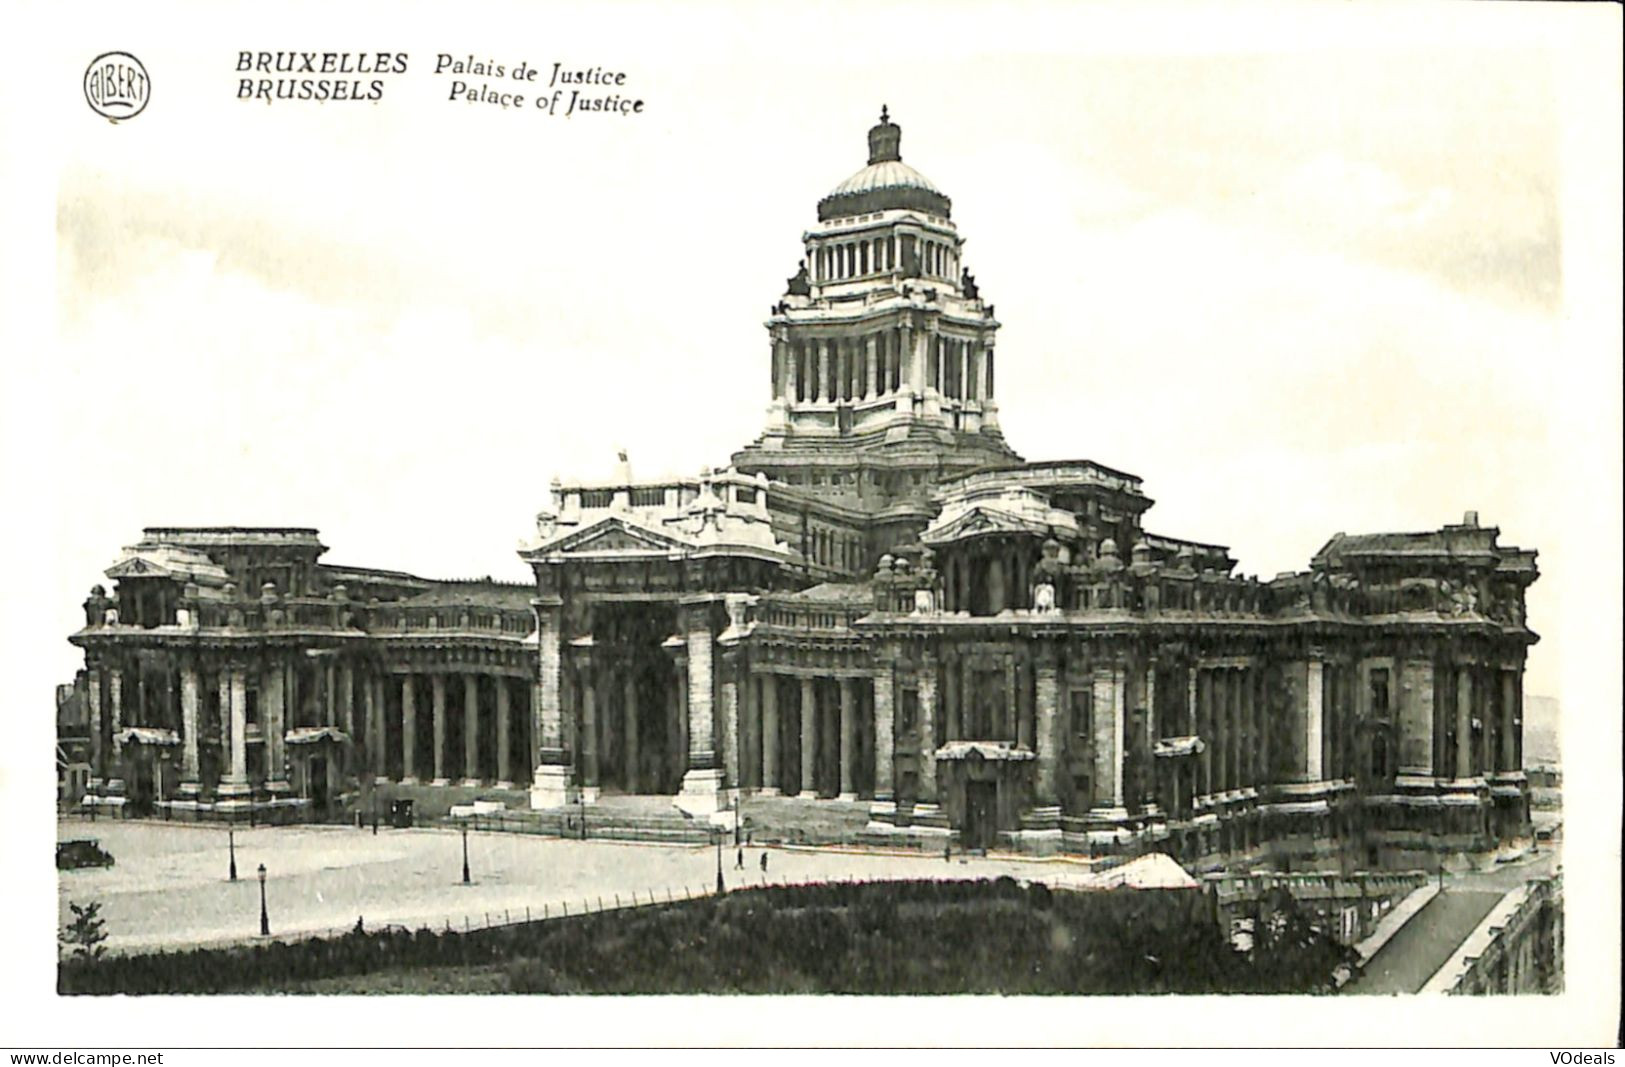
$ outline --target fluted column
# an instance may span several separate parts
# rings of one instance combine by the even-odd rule
[[[814,679],[804,676],[801,681],[800,734],[800,797],[807,799],[815,798],[817,794],[814,776],[817,744],[817,706]]]
[[[867,378],[865,398],[872,400],[878,395],[880,374],[878,363],[878,342],[877,335],[871,332],[865,338],[867,361]]]
[[[417,781],[415,763],[416,735],[415,676],[408,673],[402,676],[401,685],[402,727],[402,783],[412,784]]]
[[[623,774],[626,790],[632,794],[640,791],[639,764],[639,756],[637,675],[636,665],[628,661],[623,682]]]
[[[829,350],[830,342],[826,339],[820,339],[816,342],[818,355],[817,361],[818,369],[815,385],[815,392],[811,399],[817,401],[829,399],[826,394],[829,387],[830,354]]]
[[[479,728],[478,675],[465,672],[462,676],[463,683],[464,785],[478,785],[483,777],[479,762]]]
[[[857,799],[854,771],[854,757],[856,749],[856,714],[853,678],[844,677],[839,680],[840,741],[839,746],[839,790],[840,798],[848,801]]]
[[[799,363],[805,356],[805,346],[791,343],[788,348],[786,362],[787,376],[785,388],[786,403],[797,403],[800,376]]]
[[[497,745],[496,771],[498,784],[505,788],[511,786],[511,710],[510,679],[504,675],[495,675],[494,680],[496,688]]]
[[[761,701],[762,727],[761,734],[762,780],[761,792],[765,795],[777,795],[781,790],[780,771],[780,740],[777,698],[777,675],[764,673],[761,677],[762,692]]]

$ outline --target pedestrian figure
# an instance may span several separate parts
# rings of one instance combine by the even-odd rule
[[[951,862],[951,842],[945,843],[944,856],[945,862]]]
[[[743,849],[741,848],[737,851],[736,860],[736,869],[743,870],[744,868]]]
[[[761,855],[760,860],[760,868],[763,873],[767,872],[768,868],[768,854],[765,850]]]

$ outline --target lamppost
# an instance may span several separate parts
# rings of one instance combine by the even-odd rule
[[[584,841],[587,839],[586,810],[585,796],[584,793],[578,793],[578,802],[580,809],[580,818],[579,822],[580,832],[580,839]]]
[[[462,874],[462,880],[463,884],[467,885],[471,883],[468,853],[468,831],[467,824],[465,823],[460,826],[462,834],[463,857]]]
[[[735,790],[733,801],[734,813],[735,817],[734,824],[734,843],[737,849],[742,844],[741,832],[741,808],[739,791]]]
[[[716,835],[716,882],[718,895],[726,892],[722,862],[722,845],[724,834],[719,831]]]
[[[238,877],[235,857],[234,840],[234,828],[228,826],[229,873],[229,880],[235,882]]]
[[[258,866],[257,872],[260,885],[261,906],[260,915],[260,936],[269,936],[268,914],[266,904],[266,882],[267,872],[263,863]]]

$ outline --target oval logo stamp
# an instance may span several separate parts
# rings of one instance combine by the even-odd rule
[[[130,119],[139,114],[146,106],[150,97],[150,80],[141,61],[127,52],[113,51],[97,56],[86,69],[84,77],[84,93],[88,104],[96,112],[114,122]]]

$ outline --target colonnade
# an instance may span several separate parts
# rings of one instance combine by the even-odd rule
[[[905,242],[911,243],[918,253],[921,275],[953,281],[959,276],[960,262],[956,246],[949,242],[893,232],[882,235],[823,240],[811,253],[813,281],[823,283],[887,274],[903,268]]]
[[[867,402],[887,398],[909,387],[921,393],[930,388],[942,396],[967,402],[992,399],[994,350],[980,338],[962,337],[920,330],[904,325],[817,337],[780,338],[773,343],[772,384],[773,399],[790,403]]]
[[[150,743],[175,749],[179,796],[190,799],[209,792],[222,799],[246,798],[261,790],[273,795],[289,791],[289,731],[302,727],[331,727],[330,740],[348,748],[349,769],[385,782],[394,776],[410,783],[430,768],[418,765],[419,729],[432,730],[431,766],[435,783],[507,782],[531,760],[527,750],[515,750],[529,716],[528,697],[503,673],[469,671],[422,674],[384,674],[372,663],[322,652],[309,663],[294,657],[241,656],[177,657],[178,665],[160,672],[117,660],[94,663],[87,671],[93,789],[120,780],[125,755],[123,734],[130,727],[148,727]],[[461,697],[459,765],[448,763],[450,702]],[[429,724],[419,723],[419,702],[427,688]],[[491,748],[483,733],[494,730],[494,758],[482,758]],[[489,702],[480,700],[482,688],[492,696]]]

